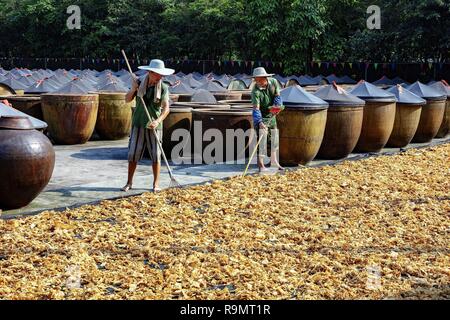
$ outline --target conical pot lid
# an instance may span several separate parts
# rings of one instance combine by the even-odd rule
[[[72,80],[72,81],[82,88],[85,88],[87,92],[88,91],[96,91],[97,89],[95,85],[90,81],[83,78],[77,78],[77,77]]]
[[[313,77],[310,79],[314,81],[316,85],[319,85],[323,79],[324,77],[321,75],[317,75],[319,76]]]
[[[299,83],[301,86],[305,86],[316,85],[316,82],[309,77],[307,76],[303,76],[303,75],[297,78]]]
[[[216,104],[217,102],[213,94],[206,90],[202,89],[198,89],[193,95],[191,99],[191,102],[204,103]]]
[[[28,115],[11,107],[4,105],[6,104],[0,103],[0,117],[7,116],[15,116],[28,117],[31,122],[34,129],[43,129],[47,128],[47,123],[35,118]]]
[[[348,92],[366,101],[377,102],[395,102],[396,100],[394,95],[368,82],[361,80],[353,89]]]
[[[12,70],[9,72],[13,75],[15,75],[19,77],[20,76],[24,76],[30,73],[22,69],[20,69],[16,68]]]
[[[392,79],[392,81],[394,85],[399,84],[405,84],[409,85],[409,83],[403,79],[397,76],[396,77]]]
[[[297,76],[295,75],[290,75],[292,76],[288,76],[286,79],[286,83],[287,83],[292,80],[293,81],[297,82],[298,84],[299,82],[299,80]]]
[[[119,77],[126,75],[129,75],[129,71],[125,70],[126,69],[122,69],[113,74],[116,76]]]
[[[308,92],[298,85],[295,85],[281,90],[281,96],[283,100],[283,104],[288,108],[297,108],[318,109],[325,109],[329,107],[327,102]]]
[[[372,83],[372,84],[377,85],[391,86],[395,84],[394,83],[392,80],[385,76],[382,76],[381,78],[373,82]]]
[[[324,87],[315,92],[314,95],[329,103],[330,107],[333,106],[365,106],[365,101],[349,93],[339,86],[334,83],[332,85],[328,85]]]
[[[357,82],[353,79],[350,77],[346,75],[342,76],[344,77],[340,77],[340,82],[344,84],[356,84]]]
[[[447,99],[449,99],[450,95],[450,87],[445,80],[440,80],[442,81],[437,81],[429,86],[442,94],[443,94],[447,96]]]
[[[23,84],[27,87],[28,87],[34,84],[35,82],[36,84],[36,80],[35,80],[30,76],[22,76],[16,80],[20,82]]]
[[[287,81],[286,78],[283,77],[277,74],[278,75],[273,76],[273,78],[277,79],[282,85],[283,86],[285,85]]]
[[[111,82],[109,83],[108,83],[99,89],[100,92],[128,92],[128,90],[125,86],[120,83],[116,82]]]
[[[387,91],[395,95],[396,99],[397,99],[397,103],[404,104],[418,105],[422,105],[426,104],[426,100],[425,100],[408,90],[402,87],[402,86],[398,84],[387,90]]]
[[[243,79],[239,79],[244,82],[246,87],[248,88],[251,84],[252,83],[252,79],[248,78],[241,78]]]
[[[226,89],[220,85],[212,81],[208,81],[208,82],[204,84],[197,88],[199,89],[208,90],[206,91],[213,92],[221,92],[226,91]]]
[[[40,80],[26,89],[25,88],[25,93],[51,93],[56,91],[58,89],[55,87],[47,81],[45,80]]]
[[[44,81],[45,81],[49,84],[56,88],[60,88],[62,85],[63,84],[59,82],[54,80],[54,79],[49,78],[45,78]]]
[[[226,90],[226,89],[230,82],[230,80],[226,78],[221,78],[223,79],[215,79],[212,81],[216,83],[220,86]]]
[[[28,88],[26,85],[21,82],[17,80],[13,77],[11,76],[10,78],[6,80],[1,82],[1,83],[6,85],[13,89],[14,90],[24,90]]]
[[[340,84],[342,83],[340,78],[335,75],[336,74],[332,74],[326,77],[325,78],[329,84],[332,84],[334,81],[336,84]]]
[[[429,86],[426,85],[418,81],[407,87],[408,90],[422,98],[426,99],[427,100],[444,100],[448,97],[446,95]]]
[[[88,94],[89,90],[85,87],[81,86],[75,81],[71,81],[56,91],[55,92],[55,93],[62,94],[77,94],[81,95]]]
[[[198,81],[190,75],[185,77],[180,81],[185,84],[192,88],[197,88],[202,85],[202,83]]]
[[[194,90],[189,86],[187,84],[180,81],[179,81],[173,86],[169,87],[169,92],[172,94],[194,94],[195,90]]]

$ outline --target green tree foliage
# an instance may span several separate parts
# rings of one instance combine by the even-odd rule
[[[450,2],[442,0],[212,0],[0,0],[1,56],[42,57],[120,57],[120,49],[125,48],[129,54],[142,57],[150,57],[222,60],[267,60],[284,62],[286,72],[304,72],[310,60],[335,61],[371,60],[376,61],[425,61],[429,59],[443,61],[450,58]],[[380,5],[382,23],[381,30],[370,30],[366,28],[367,7],[373,4]],[[66,27],[67,9],[71,5],[79,5],[82,13],[81,30],[70,30]]]

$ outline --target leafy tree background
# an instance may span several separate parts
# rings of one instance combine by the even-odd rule
[[[0,19],[1,41],[0,56],[41,57],[68,57],[119,58],[121,47],[136,56],[200,60],[267,60],[284,62],[285,72],[302,71],[310,60],[333,61],[426,62],[430,59],[436,62],[450,61],[450,1],[440,0],[204,0],[0,0]],[[367,6],[374,4],[381,6],[382,30],[368,30],[366,26]],[[70,30],[66,28],[67,7],[74,4],[80,6],[82,14],[82,30]]]

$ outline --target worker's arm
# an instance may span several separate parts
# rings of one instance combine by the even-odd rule
[[[136,77],[133,74],[132,79],[132,86],[129,92],[126,94],[125,99],[126,103],[130,103],[136,97],[138,88],[139,88],[139,84]]]
[[[263,122],[263,119],[262,114],[260,110],[260,101],[258,93],[254,90],[252,93],[252,97],[253,113],[252,111],[254,128],[266,129],[266,127]]]
[[[161,102],[161,109],[162,107],[161,115],[148,126],[149,129],[154,129],[158,127],[160,123],[162,123],[164,120],[169,114],[170,113],[169,100],[166,99]]]

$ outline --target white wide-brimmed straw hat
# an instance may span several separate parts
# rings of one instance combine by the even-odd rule
[[[271,77],[275,75],[276,74],[268,74],[265,69],[264,67],[257,67],[259,68],[255,68],[252,75],[248,78],[265,77]]]
[[[175,70],[169,68],[165,68],[165,65],[163,61],[158,59],[153,59],[148,66],[139,66],[138,69],[143,70],[151,71],[161,75],[166,76],[173,74]]]

